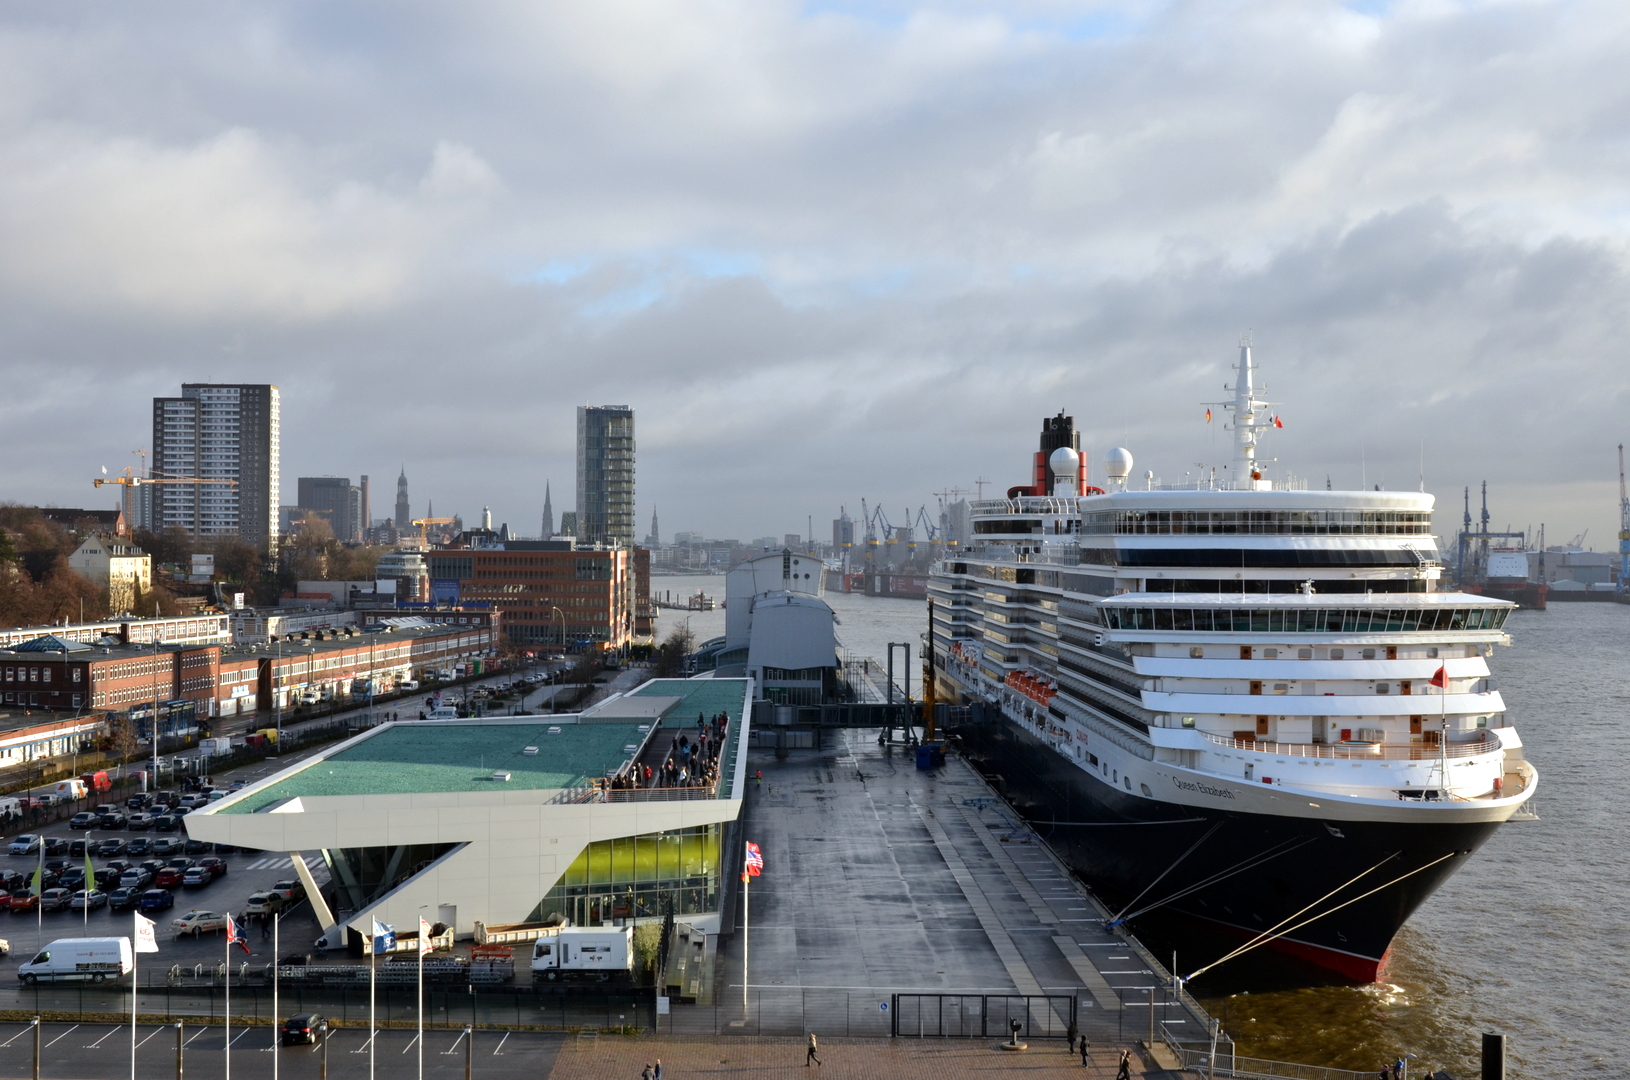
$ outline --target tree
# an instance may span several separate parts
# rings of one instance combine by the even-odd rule
[[[686,659],[693,650],[694,637],[688,627],[682,624],[675,626],[668,636],[655,650],[654,661],[655,677],[662,678],[680,677],[684,675]]]

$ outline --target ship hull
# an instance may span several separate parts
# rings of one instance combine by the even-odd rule
[[[1274,927],[1285,930],[1314,918],[1253,952],[1270,950],[1305,974],[1309,964],[1330,981],[1374,982],[1382,976],[1393,936],[1408,918],[1499,826],[1492,822],[1441,825],[1306,819],[1216,810],[1133,796],[1070,762],[1026,729],[989,709],[990,720],[957,728],[964,754],[1030,822],[1081,879],[1116,913],[1130,913],[1187,892],[1132,922],[1141,934],[1176,917],[1184,923],[1185,968],[1193,971]]]

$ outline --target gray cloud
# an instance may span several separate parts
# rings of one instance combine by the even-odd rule
[[[8,466],[4,497],[72,504],[96,500],[87,482],[102,463],[119,469],[149,437],[147,399],[189,380],[272,380],[284,388],[284,475],[368,472],[382,483],[406,460],[416,500],[533,528],[547,478],[561,507],[570,503],[573,405],[625,401],[639,409],[641,518],[659,504],[664,525],[745,537],[803,529],[866,497],[898,515],[951,485],[1022,480],[1039,418],[1064,406],[1077,416],[1095,456],[1121,442],[1164,479],[1226,458],[1225,438],[1202,422],[1247,327],[1288,425],[1269,452],[1311,482],[1415,487],[1421,471],[1457,517],[1459,488],[1489,478],[1500,518],[1607,541],[1615,529],[1612,450],[1625,431],[1625,13],[1619,5],[1043,2],[804,5],[748,0],[666,5],[585,4],[12,5],[0,18],[0,441]]]

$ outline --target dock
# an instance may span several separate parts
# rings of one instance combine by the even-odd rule
[[[1029,1038],[1063,1039],[1070,1019],[1098,1046],[1147,1041],[1197,1043],[1209,1037],[1210,1019],[1188,995],[1174,999],[1169,975],[1133,936],[1103,929],[1109,915],[971,767],[953,754],[941,768],[919,772],[907,747],[881,747],[868,729],[843,729],[828,734],[823,749],[795,750],[779,761],[772,750],[752,750],[748,760],[749,787],[742,835],[760,846],[767,867],[750,885],[749,967],[743,995],[740,885],[733,911],[735,931],[724,939],[717,959],[718,993],[711,1008],[676,1009],[659,1032],[790,1034],[811,1030],[836,1037],[925,1036],[1006,1037],[1009,1018],[1023,1017]]]

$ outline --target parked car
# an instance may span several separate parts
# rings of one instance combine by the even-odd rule
[[[43,866],[43,870],[59,875],[68,868],[77,865],[74,861],[64,858],[52,858],[44,861]]]
[[[247,786],[247,781],[239,780],[231,783],[228,790],[231,794],[241,790]]]
[[[70,842],[69,849],[69,857],[76,859],[83,859],[86,855],[90,847],[96,843],[96,841],[83,838],[75,838]]]
[[[146,871],[151,875],[155,875],[164,868],[166,864],[163,860],[150,858],[139,864],[141,868]]]
[[[69,905],[73,896],[73,890],[65,888],[50,888],[41,893],[40,902],[41,909],[48,912],[65,910]]]
[[[112,887],[116,887],[122,871],[104,867],[96,870],[94,877],[95,887],[106,891]]]
[[[246,915],[272,915],[280,911],[288,903],[281,895],[271,892],[257,892],[249,896],[243,910]]]
[[[24,856],[34,854],[38,851],[41,845],[41,837],[36,834],[23,834],[14,838],[9,845],[8,853],[13,856]]]
[[[68,847],[68,840],[64,838],[44,837],[42,841],[44,846],[44,853],[47,857],[56,856],[66,856]]]
[[[142,892],[139,904],[141,911],[149,911],[166,910],[174,907],[174,894],[164,888],[155,888]]]
[[[0,874],[0,905],[4,905],[5,894],[27,887],[29,876],[21,871],[11,870],[2,870]]]
[[[317,1014],[306,1014],[288,1018],[282,1025],[281,1040],[284,1045],[291,1045],[299,1043],[314,1044],[327,1035],[328,1025],[325,1018]]]
[[[181,886],[185,871],[174,867],[165,867],[154,875],[152,884],[159,889],[174,889]]]
[[[108,905],[112,911],[124,911],[135,907],[139,904],[142,893],[141,889],[137,887],[118,887],[108,894]]]
[[[88,810],[77,814],[70,820],[69,827],[76,830],[93,829],[98,823],[98,816]]]
[[[215,877],[208,867],[201,866],[195,866],[185,871],[182,878],[182,885],[187,888],[197,888],[209,885],[214,881]]]
[[[171,925],[177,937],[188,934],[196,937],[205,932],[225,931],[228,918],[222,914],[195,909],[173,920]]]
[[[172,813],[168,813],[157,817],[153,820],[152,827],[156,832],[175,832],[179,823],[179,817]]]
[[[141,867],[133,867],[123,872],[119,880],[120,888],[145,888],[152,880],[152,874]]]
[[[188,838],[185,844],[184,850],[186,854],[190,855],[207,853],[213,847],[209,842]]]
[[[85,884],[85,873],[83,867],[73,867],[60,872],[57,883],[60,886],[71,890],[83,888]]]
[[[113,811],[100,817],[100,827],[109,830],[124,830],[128,823],[127,815],[117,810]]]
[[[125,849],[125,854],[132,857],[141,857],[146,855],[152,850],[152,842],[149,838],[137,836],[131,839]]]
[[[99,842],[96,847],[96,853],[98,857],[107,858],[118,856],[124,853],[126,846],[126,841],[120,838],[112,837]]]
[[[153,815],[144,811],[139,811],[130,815],[128,822],[128,829],[132,831],[144,831],[152,829],[155,819]]]
[[[127,810],[134,811],[145,809],[150,803],[152,796],[148,794],[139,793],[127,798],[125,805]]]
[[[74,911],[95,910],[107,904],[108,900],[107,894],[95,889],[87,890],[82,889],[74,892],[69,904],[70,910]]]
[[[224,876],[228,873],[228,865],[224,859],[211,856],[199,860],[198,867],[208,870],[213,878]]]
[[[292,903],[305,898],[305,888],[298,879],[277,881],[268,891],[281,895],[287,901]]]
[[[121,872],[128,869],[135,864],[133,860],[122,858],[116,858],[108,861],[107,868]]]
[[[179,854],[184,850],[185,841],[176,837],[164,837],[153,841],[152,852],[156,856],[166,857]]]
[[[218,842],[214,844],[215,855],[225,855],[234,853],[240,851],[237,847],[230,844]]]
[[[34,911],[38,904],[40,898],[29,889],[15,890],[7,900],[7,908],[14,913]]]

